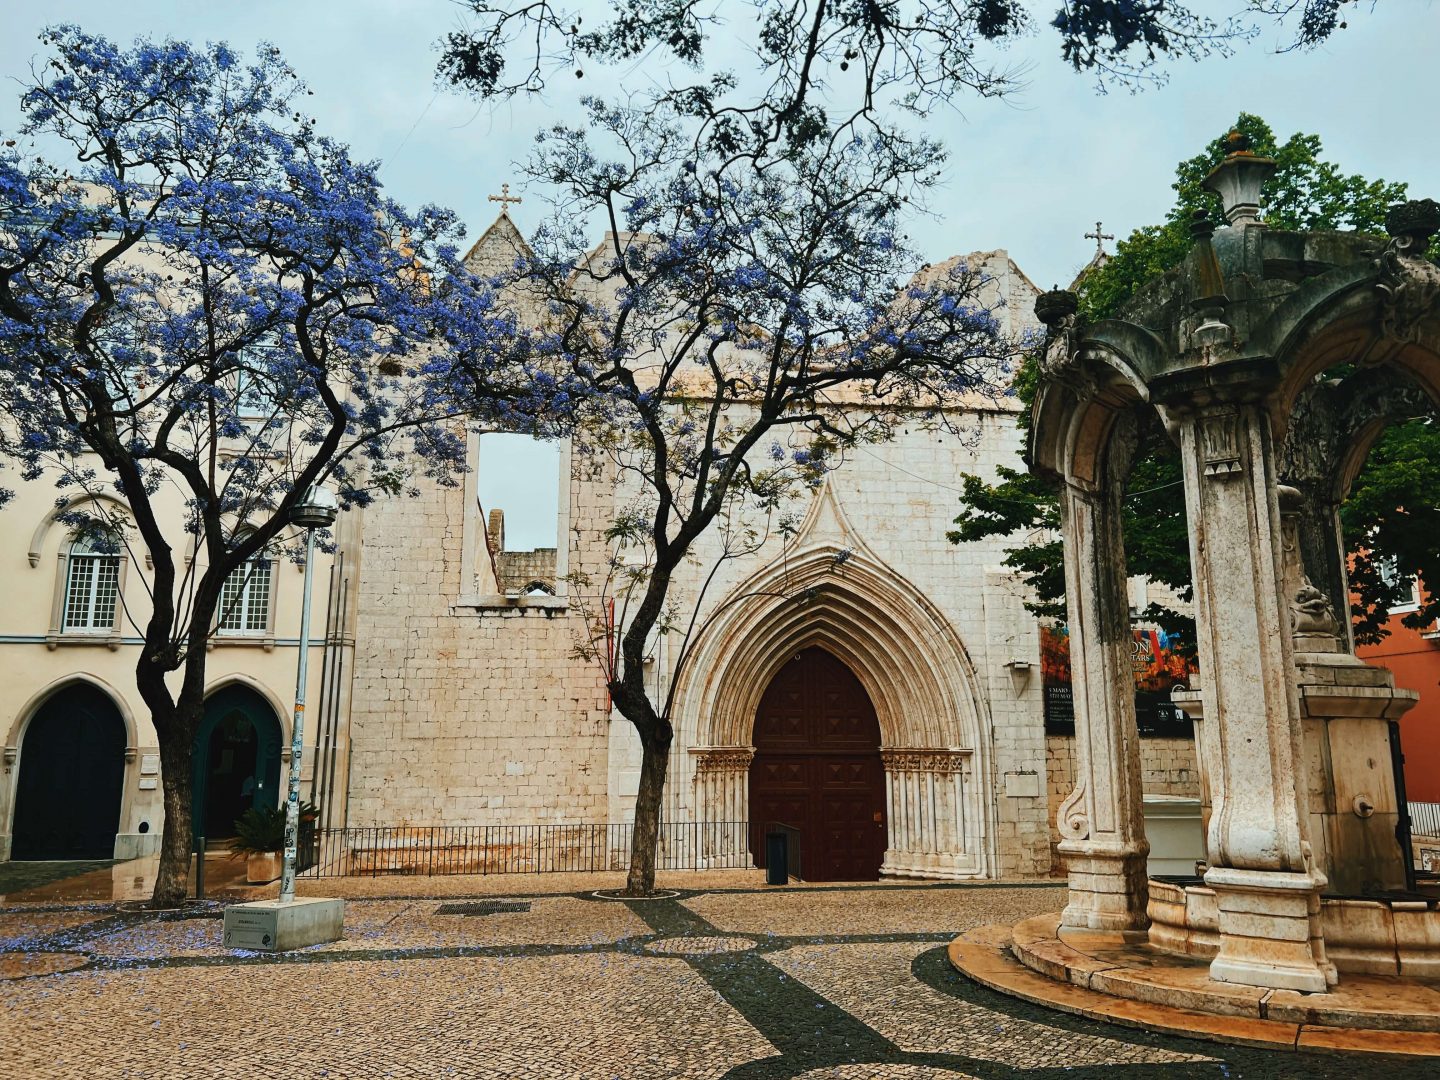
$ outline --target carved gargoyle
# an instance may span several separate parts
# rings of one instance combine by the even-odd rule
[[[1440,228],[1440,204],[1427,199],[1408,202],[1392,208],[1385,222],[1392,239],[1375,263],[1380,276],[1375,288],[1381,297],[1380,332],[1388,339],[1399,342],[1418,341],[1422,321],[1440,312],[1440,268],[1424,257],[1430,239]]]
[[[1334,639],[1339,630],[1339,623],[1332,605],[1327,596],[1307,579],[1303,579],[1291,603],[1292,624],[1295,636],[1302,637]]]

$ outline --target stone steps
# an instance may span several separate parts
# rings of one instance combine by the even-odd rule
[[[1440,983],[1378,976],[1345,976],[1336,990],[1322,995],[1218,983],[1209,979],[1205,963],[1167,955],[1113,933],[1058,934],[1058,913],[1007,926],[988,926],[963,934],[948,946],[951,965],[982,985],[1036,1004],[1120,1025],[1221,1042],[1281,1050],[1383,1054],[1408,1058],[1440,1056]]]

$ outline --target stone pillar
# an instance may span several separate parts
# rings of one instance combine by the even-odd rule
[[[924,749],[888,749],[881,752],[886,776],[888,841],[881,874],[905,877],[948,878],[971,876],[979,871],[978,844],[974,843],[966,808],[971,753],[967,750]]]
[[[701,853],[705,864],[719,868],[747,866],[748,771],[755,752],[753,747],[745,746],[691,748],[690,754],[695,755],[695,818],[702,826]]]
[[[1076,739],[1076,787],[1058,810],[1059,851],[1067,863],[1069,893],[1061,924],[1065,927],[1114,931],[1143,931],[1148,924],[1146,862],[1139,746],[1135,714],[1130,622],[1119,502],[1120,484],[1104,484],[1099,492],[1083,491],[1070,482],[1064,485],[1061,504]]]
[[[1338,619],[1331,599],[1308,579],[1302,554],[1304,495],[1294,488],[1280,487],[1279,496],[1284,542],[1285,590],[1291,605],[1305,769],[1304,793],[1314,862],[1327,878],[1329,892],[1352,896],[1407,888],[1406,863],[1411,856],[1398,842],[1399,805],[1390,748],[1390,724],[1416,703],[1418,693],[1396,689],[1389,671],[1363,663],[1349,651],[1350,637]],[[1338,550],[1326,564],[1340,558]]]
[[[1284,578],[1270,420],[1257,404],[1212,402],[1178,417],[1190,534],[1205,722],[1201,766],[1213,802],[1207,830],[1207,885],[1216,892],[1221,947],[1209,970],[1215,980],[1306,991],[1323,991],[1336,979],[1326,959],[1319,914],[1319,895],[1326,879],[1315,865],[1304,824],[1302,741],[1294,669],[1289,606],[1283,594]]]

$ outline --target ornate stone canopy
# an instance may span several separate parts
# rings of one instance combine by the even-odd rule
[[[1240,149],[1230,154],[1206,183],[1222,197],[1228,228],[1197,216],[1186,262],[1144,288],[1116,319],[1084,326],[1074,296],[1060,290],[1042,296],[1035,308],[1049,329],[1028,447],[1028,462],[1060,485],[1077,731],[1077,785],[1059,812],[1071,888],[1063,926],[1140,933],[1149,923],[1137,740],[1128,654],[1129,624],[1120,501],[1141,425],[1159,425],[1181,448],[1203,687],[1193,696],[1202,784],[1208,805],[1206,890],[1214,893],[1217,920],[1208,942],[1186,941],[1213,956],[1211,979],[1320,992],[1337,981],[1320,918],[1322,893],[1404,887],[1406,857],[1391,835],[1399,812],[1389,762],[1387,723],[1413,702],[1349,654],[1349,634],[1324,614],[1345,604],[1344,558],[1334,517],[1347,484],[1384,423],[1307,439],[1320,445],[1298,455],[1285,441],[1311,403],[1321,374],[1344,364],[1440,401],[1440,271],[1422,255],[1440,225],[1440,207],[1428,200],[1394,208],[1387,223],[1390,236],[1272,230],[1258,219],[1260,185],[1274,164]],[[1280,468],[1304,459],[1312,486],[1289,497],[1282,522]]]

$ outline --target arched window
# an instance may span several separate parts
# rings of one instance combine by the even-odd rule
[[[267,550],[262,549],[229,575],[223,585],[217,617],[217,631],[224,635],[266,635],[270,628],[270,613],[273,578],[273,561]],[[236,540],[243,540],[245,534],[241,533]]]
[[[72,542],[67,561],[63,624],[64,632],[95,633],[112,633],[115,629],[119,606],[120,557],[117,541],[112,539],[81,537]]]

